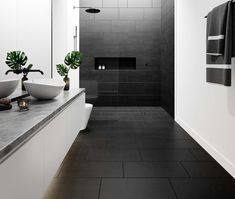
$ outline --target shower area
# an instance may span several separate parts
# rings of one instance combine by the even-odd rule
[[[80,70],[80,87],[86,88],[87,94],[87,102],[92,104],[96,107],[152,107],[161,106],[172,116],[174,116],[174,0],[92,0],[80,0],[80,50],[84,55],[84,60]],[[87,12],[87,8],[94,8],[101,11],[97,13],[91,13]]]

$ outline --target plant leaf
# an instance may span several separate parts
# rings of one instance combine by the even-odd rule
[[[10,51],[12,52],[8,52],[7,55],[5,63],[12,69],[14,70],[18,70],[22,69],[22,65],[23,67],[27,62],[28,59],[25,53],[21,51]]]
[[[29,70],[31,70],[33,66],[33,64],[29,64],[27,68]]]
[[[81,65],[83,57],[83,54],[81,52],[77,51],[71,51],[73,52],[69,52],[66,56],[64,60],[64,63],[72,69],[76,69]]]
[[[61,76],[65,76],[68,75],[69,70],[68,67],[67,67],[63,64],[57,64],[56,67],[57,67],[57,71]]]

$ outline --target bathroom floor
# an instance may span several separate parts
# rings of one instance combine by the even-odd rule
[[[45,199],[154,199],[235,199],[235,180],[204,150],[178,125],[174,121],[162,108],[154,107],[101,107],[99,108],[94,108],[87,130],[80,133],[70,150],[44,198]]]

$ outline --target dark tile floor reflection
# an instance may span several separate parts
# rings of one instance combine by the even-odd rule
[[[235,199],[235,182],[233,178],[177,124],[173,120],[163,109],[155,107],[121,108],[102,107],[94,109],[87,130],[79,134],[56,175],[48,191],[45,195],[44,199],[159,199]]]

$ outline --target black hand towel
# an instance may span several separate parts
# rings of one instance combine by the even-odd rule
[[[232,52],[232,28],[233,30],[232,23],[232,18],[233,2],[229,1],[215,8],[208,14],[207,19],[207,64],[231,64]]]

